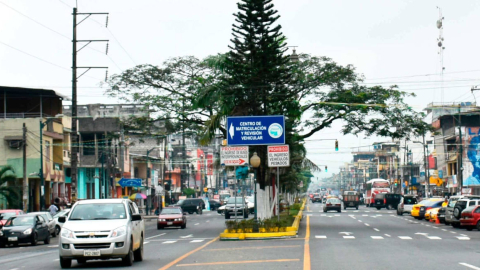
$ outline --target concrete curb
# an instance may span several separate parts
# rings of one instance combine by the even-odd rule
[[[304,199],[301,209],[295,217],[295,219],[291,227],[287,227],[285,232],[265,232],[265,228],[262,232],[257,233],[243,232],[230,233],[228,230],[224,230],[224,232],[220,234],[220,241],[227,241],[250,240],[266,240],[273,239],[292,238],[297,237],[300,222],[303,216],[303,210],[305,206],[306,200]]]

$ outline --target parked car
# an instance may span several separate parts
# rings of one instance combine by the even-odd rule
[[[101,200],[85,200],[77,202],[72,208],[70,214],[66,217],[59,217],[58,222],[64,223],[59,241],[59,261],[62,268],[71,268],[72,259],[76,259],[79,264],[85,263],[89,260],[122,259],[123,264],[130,267],[134,261],[143,261],[143,249],[145,233],[145,226],[136,204],[127,199],[103,199]]]
[[[226,205],[223,205],[217,209],[217,213],[221,215],[224,215],[225,211],[225,209]]]
[[[445,223],[445,219],[446,207],[442,207],[438,210],[437,217],[439,221],[439,222],[444,224]]]
[[[374,203],[374,207],[376,207],[378,211],[382,208],[385,208],[389,210],[393,209],[397,209],[398,205],[399,204],[401,200],[401,196],[400,194],[388,193],[380,193],[375,195]]]
[[[52,237],[56,237],[56,222],[53,217],[50,213],[51,212],[31,212],[33,213],[42,215],[42,216],[46,221],[48,225],[48,228]]]
[[[441,206],[441,204],[437,204],[437,206],[427,209],[424,216],[426,221],[430,221],[431,220],[435,222],[438,216],[438,211],[440,210]]]
[[[424,199],[422,200],[418,203],[414,205],[413,206],[411,212],[411,216],[415,218],[416,219],[423,219],[426,211],[425,205],[426,206],[428,207],[431,204],[435,202],[440,202],[440,204],[442,203],[442,199],[437,198],[433,198],[431,199]],[[421,212],[421,208],[423,207],[423,209]]]
[[[12,244],[16,246],[20,243],[29,243],[34,246],[37,245],[38,241],[43,241],[45,245],[50,243],[50,234],[47,223],[43,217],[43,216],[39,214],[32,213],[30,214],[22,215],[10,217],[5,224],[2,230],[0,230],[0,247],[4,247],[8,245]]]
[[[466,208],[462,211],[461,216],[460,223],[462,227],[466,227],[466,229],[470,231],[474,229],[475,228],[480,231],[480,205],[475,205],[477,206],[471,206]]]
[[[410,214],[412,209],[413,205],[417,204],[417,200],[415,196],[411,195],[406,195],[402,197],[400,202],[397,208],[397,215],[402,215],[405,213],[406,213]]]
[[[190,214],[193,214],[194,212],[198,214],[203,214],[203,209],[205,209],[205,204],[203,200],[199,198],[187,198],[189,199],[180,200],[174,205],[182,208],[182,212],[186,212]]]
[[[480,196],[470,195],[458,195],[454,196],[451,196],[448,201],[445,214],[445,224],[448,225],[450,225],[454,220],[455,225],[456,226],[459,224],[455,222],[455,221],[459,221],[453,215],[454,208],[457,201],[463,198],[480,198]]]
[[[424,217],[427,221],[430,217],[431,216],[426,217],[426,212],[434,208],[440,208],[443,202],[444,201],[440,198],[437,199],[435,198],[431,199],[428,199],[421,202],[422,204],[419,209],[418,219],[424,219]]]
[[[62,227],[63,225],[63,223],[59,223],[58,220],[59,217],[63,217],[67,216],[70,211],[70,209],[65,209],[60,211],[54,216],[53,217],[55,221],[55,231],[56,235],[59,235]]]
[[[343,196],[343,200],[344,210],[348,207],[353,207],[357,209],[357,211],[360,203],[360,194],[356,191],[345,191]]]
[[[458,200],[455,204],[454,210],[453,211],[453,215],[451,221],[451,225],[456,228],[461,226],[460,220],[462,211],[468,207],[480,205],[480,198],[478,197],[465,197],[463,198]]]
[[[158,217],[157,224],[157,229],[162,229],[166,227],[180,227],[183,229],[187,228],[186,227],[187,221],[185,213],[183,212],[182,211],[181,207],[165,207],[160,213]]]
[[[8,209],[4,210],[0,210],[0,228],[6,223],[9,218],[15,216],[22,215],[24,214],[23,210],[17,209]]]
[[[213,211],[217,209],[221,206],[221,203],[219,201],[215,200],[209,200],[210,208],[211,211]]]
[[[248,214],[249,214],[247,202],[245,201],[243,197],[230,197],[226,205],[225,210],[225,219],[230,219],[231,216],[235,216],[236,215],[239,217],[248,218]]]
[[[336,210],[337,212],[341,212],[341,201],[337,198],[330,198],[329,200],[328,198],[323,207],[323,212],[327,212],[331,210]]]
[[[252,196],[248,197],[246,197],[246,200],[248,208],[250,214],[254,214],[255,208],[254,197]]]

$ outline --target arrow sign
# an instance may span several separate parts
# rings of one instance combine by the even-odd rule
[[[354,233],[348,232],[339,232],[339,234],[344,234],[348,236],[349,235]]]
[[[142,185],[142,179],[137,178],[131,179],[121,178],[118,182],[119,185],[123,187],[141,187]]]
[[[221,160],[221,164],[227,166],[242,166],[247,165],[249,156],[248,146],[238,146],[234,147],[222,147],[220,152]]]
[[[227,117],[228,136],[227,137],[227,145],[231,146],[236,145],[278,145],[285,144],[285,117],[282,115],[276,115],[272,116],[245,116]]]

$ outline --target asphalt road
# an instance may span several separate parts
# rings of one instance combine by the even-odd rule
[[[232,270],[247,269],[251,270],[280,269],[369,269],[447,269],[480,270],[480,231],[469,232],[464,229],[454,229],[453,227],[416,220],[407,215],[397,216],[395,211],[379,210],[362,206],[359,210],[351,209],[344,210],[340,213],[334,212],[323,213],[321,203],[309,203],[306,208],[297,238],[268,240],[244,241],[219,241],[216,237],[224,228],[224,217],[216,214],[204,212],[201,216],[189,215],[187,229],[169,229],[157,231],[154,221],[147,222],[145,253],[145,261],[133,264],[135,269],[227,269]],[[50,245],[28,246],[0,249],[0,269],[59,269],[58,253],[55,238]],[[82,268],[87,269],[105,268],[110,269],[123,268],[118,261],[87,262]],[[75,262],[72,268],[81,268]]]

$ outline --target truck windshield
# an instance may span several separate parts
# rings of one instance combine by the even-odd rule
[[[126,213],[124,205],[121,203],[113,203],[103,204],[97,203],[99,204],[80,204],[76,206],[73,210],[71,216],[70,214],[69,220],[90,220],[111,219],[126,219]]]

